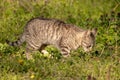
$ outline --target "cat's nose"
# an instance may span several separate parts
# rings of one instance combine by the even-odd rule
[[[89,52],[93,49],[90,47],[88,49],[84,49],[85,52]]]
[[[91,50],[88,49],[84,49],[85,52],[89,52]]]

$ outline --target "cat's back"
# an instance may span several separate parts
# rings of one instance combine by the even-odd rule
[[[39,28],[40,27],[51,27],[49,26],[55,27],[53,26],[57,27],[60,27],[60,25],[64,25],[66,24],[62,21],[55,19],[39,18],[38,16],[38,18],[34,18],[28,21],[26,27],[30,27],[30,26]]]

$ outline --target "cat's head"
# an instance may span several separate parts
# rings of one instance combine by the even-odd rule
[[[81,45],[86,53],[87,52],[88,52],[92,50],[92,48],[95,44],[95,38],[97,33],[97,29],[96,28],[94,29],[85,31],[85,32],[82,39]]]

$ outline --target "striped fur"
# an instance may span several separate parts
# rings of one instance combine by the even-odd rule
[[[70,51],[73,50],[74,50],[81,46],[83,47],[85,51],[90,51],[93,46],[95,42],[95,36],[97,31],[96,29],[90,30],[84,30],[80,28],[79,28],[76,26],[71,24],[67,24],[62,21],[54,19],[35,18],[31,20],[26,24],[26,25],[24,29],[24,31],[22,35],[18,40],[18,41],[8,43],[13,46],[21,45],[24,42],[26,42],[26,55],[29,60],[29,57],[30,51],[39,50],[41,51],[42,50],[48,45],[53,45],[58,48],[63,56],[65,57],[69,56]]]

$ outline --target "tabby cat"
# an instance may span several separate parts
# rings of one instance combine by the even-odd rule
[[[24,29],[24,31],[21,36],[17,41],[13,42],[9,42],[9,45],[14,46],[19,46],[24,42],[26,42],[26,53],[25,51],[27,59],[31,58],[30,57],[31,50],[32,51],[37,50],[42,51],[47,45],[51,45],[55,46],[59,51],[60,49],[60,51],[63,56],[63,57],[67,57],[70,56],[70,52],[71,50],[75,50],[79,47],[82,46],[85,51],[90,51],[94,45],[95,43],[95,38],[97,31],[97,29],[88,30],[84,30],[74,25],[65,23],[62,21],[54,19],[35,18],[33,19],[31,19],[26,25]]]

